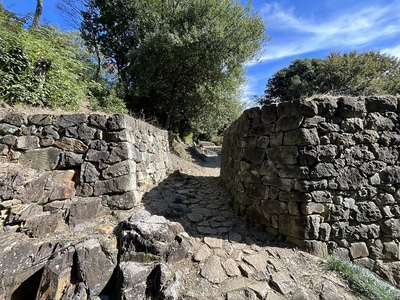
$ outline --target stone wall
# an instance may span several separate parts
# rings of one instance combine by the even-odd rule
[[[379,273],[394,283],[400,284],[399,242],[400,238],[400,150],[399,99],[389,96],[359,98],[325,98],[308,101],[295,101],[249,109],[225,131],[222,155],[221,176],[234,198],[234,206],[237,213],[262,226],[271,234],[282,237],[301,248],[319,256],[336,255],[352,260]]]
[[[15,113],[11,113],[0,119],[0,155],[6,155],[12,161],[19,162],[34,169],[45,171],[50,170],[74,170],[75,191],[77,196],[87,197],[94,196],[102,196],[102,204],[115,209],[130,209],[140,200],[143,193],[166,177],[171,165],[169,154],[168,133],[127,115],[117,114],[110,116],[95,114],[89,115],[83,114],[61,115],[57,116],[45,114],[28,115]]]

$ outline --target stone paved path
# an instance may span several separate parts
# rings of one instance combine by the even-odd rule
[[[177,274],[184,295],[183,299],[226,299],[230,300],[251,299],[279,299],[316,300],[363,299],[350,294],[345,283],[333,273],[329,272],[319,259],[274,239],[243,220],[235,216],[230,203],[230,197],[219,177],[219,169],[210,167],[219,161],[214,160],[202,167],[185,165],[180,172],[176,172],[158,186],[145,195],[143,202],[144,207],[153,214],[162,215],[168,219],[182,224],[189,236],[194,250],[189,261],[180,270]]]

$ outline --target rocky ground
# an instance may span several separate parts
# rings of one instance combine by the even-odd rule
[[[68,173],[40,174],[2,159],[0,173],[0,192],[3,199],[0,203],[0,258],[0,299],[183,299],[229,299],[272,299],[323,300],[366,299],[351,293],[346,282],[327,269],[323,261],[277,240],[234,215],[230,203],[230,198],[219,177],[219,157],[201,155],[189,151],[196,158],[191,162],[172,156],[176,171],[146,194],[138,207],[129,211],[112,211],[101,206],[101,199],[72,198],[66,200],[69,184],[73,177]],[[48,183],[57,176],[61,178],[60,185]],[[38,191],[37,186],[47,186]]]
[[[219,157],[196,155],[194,163],[174,157],[174,161],[177,171],[157,187],[148,192],[142,202],[145,209],[153,214],[161,215],[172,221],[180,223],[190,237],[192,248],[190,259],[178,272],[183,299],[311,299],[337,300],[342,299],[366,299],[351,293],[346,283],[334,273],[328,270],[322,260],[297,249],[264,233],[236,216],[232,211],[229,195],[219,177]]]

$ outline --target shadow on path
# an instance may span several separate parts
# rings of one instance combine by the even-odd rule
[[[154,188],[145,194],[142,200],[144,207],[152,214],[164,216],[171,221],[179,222],[190,236],[199,238],[210,237],[226,240],[237,243],[243,243],[250,245],[266,246],[270,244],[276,246],[286,246],[286,244],[273,238],[236,215],[233,210],[231,197],[219,177],[210,177],[189,175],[176,171]]]

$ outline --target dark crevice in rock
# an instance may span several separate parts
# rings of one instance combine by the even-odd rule
[[[20,285],[12,294],[11,296],[11,300],[35,300],[40,284],[44,268],[41,268],[32,275],[22,283]]]
[[[71,269],[71,277],[70,275],[71,280],[71,284],[78,284],[78,283],[83,281],[82,275],[81,275],[79,267],[79,261],[78,256],[76,250],[73,255],[73,263]]]
[[[107,283],[104,288],[100,293],[99,295],[100,299],[120,299],[119,290],[120,292],[121,286],[120,288],[119,273],[119,265],[117,265],[113,272],[112,276],[111,277]]]
[[[148,297],[152,300],[154,300],[163,299],[160,297],[161,283],[161,265],[159,264],[157,265],[156,265],[147,278],[146,283],[147,287],[145,292],[147,297]]]

